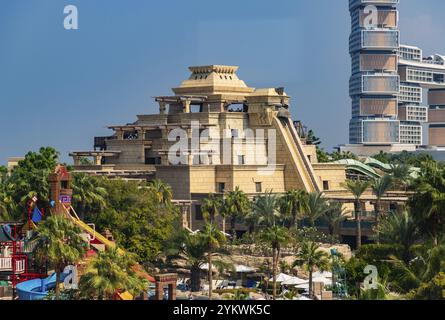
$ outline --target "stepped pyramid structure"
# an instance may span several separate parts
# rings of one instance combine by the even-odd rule
[[[96,137],[93,151],[72,152],[76,171],[97,175],[147,180],[160,179],[172,186],[175,200],[185,208],[184,224],[192,230],[202,226],[201,202],[209,193],[220,194],[240,188],[252,198],[267,192],[282,193],[292,189],[302,189],[309,192],[323,191],[328,198],[335,198],[353,203],[353,197],[345,192],[341,185],[346,179],[345,164],[318,164],[315,146],[306,144],[300,137],[290,115],[290,98],[282,88],[255,89],[250,87],[236,75],[239,67],[212,65],[208,66],[189,67],[191,74],[179,87],[172,89],[174,95],[155,97],[160,113],[149,115],[139,115],[134,123],[108,127],[115,132],[107,137]],[[83,162],[84,157],[93,157],[94,163]],[[182,141],[185,147],[177,148],[178,141]]]

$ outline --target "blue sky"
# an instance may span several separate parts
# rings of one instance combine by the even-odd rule
[[[152,96],[171,94],[170,89],[189,76],[187,66],[207,64],[240,65],[239,76],[251,87],[272,87],[285,86],[287,93],[292,95],[292,115],[315,130],[329,150],[335,145],[347,142],[350,113],[350,100],[348,96],[348,84],[350,69],[348,46],[350,23],[347,0],[230,0],[220,1],[198,0],[19,0],[1,0],[0,5],[0,147],[0,165],[9,157],[22,155],[41,146],[55,146],[62,154],[62,159],[68,162],[67,152],[74,150],[91,150],[94,136],[110,134],[104,126],[132,122],[137,114],[157,112]],[[426,54],[445,52],[445,19],[445,0],[400,0],[400,25],[403,43],[421,46]],[[75,4],[79,10],[79,31],[66,31],[63,27],[63,7],[69,4]]]

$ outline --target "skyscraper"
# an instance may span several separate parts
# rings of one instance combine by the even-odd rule
[[[423,58],[421,49],[412,46],[400,45],[399,13],[396,7],[400,0],[349,0],[351,19],[350,53],[352,62],[352,72],[350,82],[350,96],[352,100],[352,117],[350,123],[350,145],[340,147],[344,151],[350,151],[362,155],[372,155],[382,150],[387,152],[414,151],[423,144],[445,146],[445,65],[443,56],[437,55],[427,58]],[[435,122],[429,125],[429,140],[423,135],[429,118]],[[424,88],[429,89],[428,97],[430,108],[424,105]]]

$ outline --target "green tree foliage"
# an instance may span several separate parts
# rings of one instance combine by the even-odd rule
[[[342,203],[334,201],[329,201],[327,207],[324,213],[321,218],[328,226],[328,230],[331,237],[337,236],[340,231],[341,225],[343,222],[347,220],[346,213]]]
[[[410,202],[415,220],[419,226],[421,231],[429,236],[432,240],[435,246],[439,244],[439,238],[445,233],[445,169],[437,164],[436,162],[427,162],[422,166],[420,176],[413,183],[413,189],[415,193]]]
[[[225,236],[218,230],[217,226],[210,224],[206,224],[205,228],[199,233],[200,241],[202,241],[205,247],[206,252],[207,256],[208,270],[209,292],[209,299],[212,300],[213,286],[213,257],[225,242],[226,240]]]
[[[107,229],[111,230],[119,245],[123,246],[128,251],[136,254],[138,258],[138,262],[146,265],[157,260],[163,250],[162,245],[180,226],[180,216],[177,208],[173,206],[168,198],[160,197],[158,193],[152,188],[143,183],[132,181],[101,179],[99,186],[105,190],[104,198],[106,202],[106,209],[99,213],[98,217],[94,217],[96,224],[96,228],[100,231]]]
[[[273,299],[275,300],[277,295],[277,291],[276,280],[278,268],[279,262],[280,264],[281,251],[284,246],[289,243],[291,239],[288,229],[281,227],[277,225],[273,224],[260,232],[259,236],[259,240],[268,247],[272,249],[272,267],[273,289]]]
[[[210,194],[207,198],[202,201],[202,208],[201,208],[204,218],[207,222],[212,224],[215,223],[216,218],[220,215],[223,210],[223,199],[214,194]],[[225,223],[222,224],[225,225]]]
[[[79,284],[79,289],[82,295],[91,299],[107,300],[111,300],[118,290],[123,291],[128,291],[134,296],[138,295],[147,290],[148,286],[148,282],[136,274],[132,267],[135,265],[135,260],[131,255],[119,253],[115,248],[104,252],[100,252],[97,257],[90,262],[84,275],[82,275]]]
[[[285,218],[285,223],[287,228],[289,229],[293,228],[298,229],[298,221],[303,219],[303,213],[307,210],[308,202],[308,193],[303,190],[290,190],[281,198],[279,202],[281,215]]]
[[[105,198],[107,196],[107,192],[105,188],[101,186],[101,178],[88,176],[89,175],[77,173],[73,175],[73,181],[72,185],[73,191],[73,206],[83,220],[86,216],[92,222],[96,222],[98,218],[98,214],[104,210],[107,206]]]
[[[418,289],[413,292],[408,296],[415,300],[445,300],[445,273],[441,272],[435,276],[432,280],[427,283],[423,283]]]
[[[328,210],[329,206],[327,201],[324,197],[323,193],[313,192],[308,195],[307,199],[307,203],[304,209],[304,216],[309,222],[311,227],[314,227],[317,220],[318,220],[324,216]]]
[[[81,230],[66,218],[62,216],[50,216],[42,222],[39,226],[38,232],[40,243],[37,253],[38,259],[43,263],[47,263],[56,271],[56,286],[55,290],[56,298],[58,301],[60,290],[61,274],[66,266],[79,262],[84,256],[86,249],[86,244],[80,235]]]
[[[316,268],[321,271],[326,271],[329,267],[329,261],[328,254],[322,251],[317,243],[309,241],[303,241],[300,245],[298,250],[296,254],[298,258],[293,262],[293,267],[298,266],[303,267],[309,274],[309,291],[310,295],[313,295],[313,273]]]
[[[237,219],[244,219],[247,214],[249,213],[250,209],[250,202],[246,194],[237,186],[234,191],[229,192],[225,194],[224,209],[224,215],[230,219],[231,230],[233,234],[233,240],[235,240],[236,236],[235,230]]]
[[[362,235],[361,230],[361,218],[363,210],[362,207],[361,198],[363,194],[369,187],[370,183],[366,181],[352,180],[348,180],[342,186],[347,189],[354,196],[355,200],[354,204],[354,208],[356,224],[357,228],[356,229],[356,238],[357,248],[360,249],[361,245],[361,239]]]
[[[431,161],[434,159],[426,153],[415,154],[411,152],[404,151],[397,154],[390,154],[382,152],[378,154],[373,156],[373,158],[384,163],[389,164],[404,164],[410,166],[419,167],[425,162]]]
[[[0,167],[0,220],[5,221],[18,221],[27,218],[27,211],[26,204],[29,199],[34,196],[39,197],[38,206],[47,208],[49,205],[49,194],[50,188],[48,178],[50,173],[53,172],[57,164],[58,152],[51,147],[42,148],[37,152],[29,152],[22,161],[19,162],[9,175],[6,167]]]
[[[14,168],[8,181],[14,185],[14,199],[17,203],[21,203],[23,208],[26,206],[26,201],[33,196],[38,196],[40,207],[48,207],[50,195],[50,187],[48,179],[49,175],[53,172],[57,165],[59,153],[54,148],[49,147],[39,149],[39,152],[30,152],[26,155],[24,160],[19,161],[18,166]]]

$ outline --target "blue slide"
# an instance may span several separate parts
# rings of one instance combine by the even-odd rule
[[[18,284],[16,288],[18,294],[19,300],[42,300],[48,295],[48,291],[55,288],[56,280],[56,275],[54,272],[52,275],[44,279],[35,279],[23,282]],[[63,273],[61,275],[61,281],[63,281],[69,274]]]

